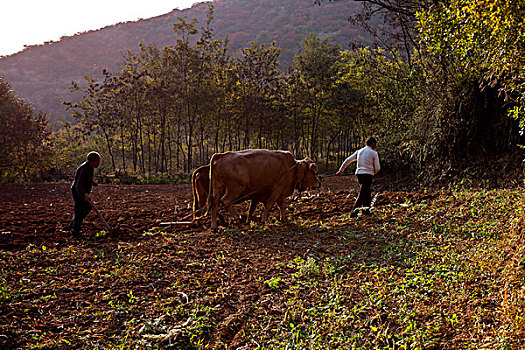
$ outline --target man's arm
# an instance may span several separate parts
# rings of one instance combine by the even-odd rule
[[[352,162],[357,160],[357,156],[358,152],[356,151],[343,162],[336,174],[337,175],[341,175],[347,166]]]
[[[380,168],[379,158],[377,152],[376,152],[374,156],[374,175],[378,173],[381,167]]]
[[[80,168],[80,172],[78,180],[76,184],[76,191],[80,198],[86,201],[89,201],[89,196],[86,192],[84,185],[88,179],[89,176],[86,168],[82,168],[81,170]]]

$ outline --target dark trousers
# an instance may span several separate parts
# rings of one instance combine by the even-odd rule
[[[367,174],[357,174],[357,178],[360,185],[360,189],[358,197],[356,201],[352,210],[353,211],[358,208],[363,207],[370,207],[372,198],[371,197],[371,187],[373,175]]]
[[[74,205],[74,217],[72,225],[72,230],[80,233],[82,223],[92,209],[91,204],[84,200],[80,198],[75,189],[72,189],[72,193],[75,204]]]

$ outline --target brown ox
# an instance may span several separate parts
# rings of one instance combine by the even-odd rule
[[[234,202],[257,196],[262,199],[265,207],[261,221],[266,222],[273,205],[277,202],[279,207],[281,222],[286,220],[286,198],[291,195],[296,188],[300,190],[320,186],[320,182],[317,176],[317,165],[308,158],[298,161],[294,157],[290,152],[255,149],[236,152],[217,153],[212,156],[210,163],[210,182],[208,203],[211,214],[212,229],[217,230],[217,213],[221,202],[236,219],[238,217],[231,207]]]
[[[209,165],[205,165],[198,168],[193,172],[191,182],[192,182],[193,202],[193,218],[196,219],[197,213],[201,211],[204,207],[206,203],[208,197],[209,183]]]
[[[206,204],[209,194],[209,165],[205,165],[198,168],[193,172],[191,182],[192,180],[193,204],[193,215],[194,221],[197,217],[197,214],[202,211]],[[253,201],[250,204],[246,222],[250,222],[253,214],[259,202],[265,203],[267,196],[262,194],[260,195],[253,195],[246,198],[238,198],[234,203],[239,203],[245,200],[251,199]],[[218,213],[219,221],[224,222],[223,218]]]

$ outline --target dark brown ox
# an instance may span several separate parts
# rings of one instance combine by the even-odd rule
[[[205,165],[198,168],[193,172],[191,182],[192,180],[193,204],[193,218],[196,219],[198,212],[202,211],[206,203],[208,197],[209,191],[209,165]]]
[[[206,204],[209,194],[209,165],[205,165],[198,168],[193,172],[191,182],[192,180],[193,206],[193,215],[194,221],[197,217],[198,213],[201,213]],[[236,200],[235,203],[239,203],[245,200],[252,199],[249,209],[246,222],[250,222],[253,214],[259,202],[265,203],[267,199],[264,194],[259,195],[255,194],[245,198],[241,197]],[[224,222],[223,218],[218,213],[219,221]]]
[[[230,206],[235,202],[256,196],[262,197],[265,209],[261,221],[266,222],[272,207],[277,202],[280,212],[280,218],[283,223],[286,219],[286,198],[291,195],[296,188],[300,190],[320,186],[320,182],[317,176],[317,165],[309,158],[299,161],[289,152],[254,149],[236,152],[217,153],[212,156],[210,163],[210,182],[208,203],[211,214],[212,229],[217,230],[217,217],[219,206],[221,202],[235,218],[239,218]]]

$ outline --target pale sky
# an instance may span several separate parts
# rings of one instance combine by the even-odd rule
[[[63,36],[70,36],[80,32],[99,29],[103,27],[121,22],[134,21],[141,18],[145,19],[167,13],[174,9],[183,9],[191,7],[193,3],[201,2],[204,0],[0,0],[0,56],[12,54],[22,50],[25,45],[41,44],[47,41],[56,41]]]

